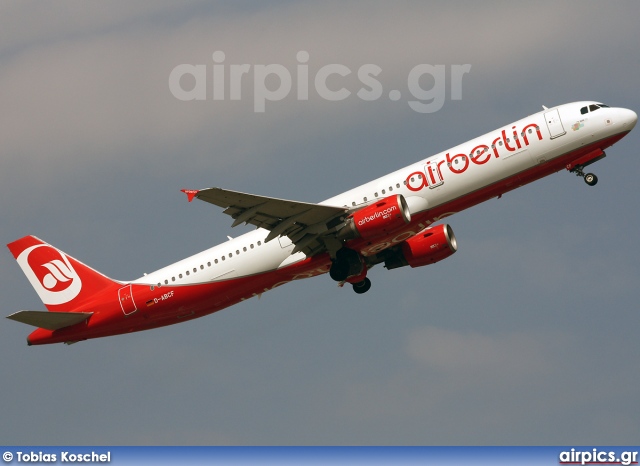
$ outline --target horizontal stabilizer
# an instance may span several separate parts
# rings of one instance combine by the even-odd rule
[[[28,311],[22,310],[6,317],[12,320],[48,330],[56,330],[77,324],[88,319],[94,313],[70,312],[33,311]]]

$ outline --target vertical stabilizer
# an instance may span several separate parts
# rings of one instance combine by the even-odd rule
[[[93,297],[109,288],[118,289],[123,284],[109,278],[34,236],[27,236],[7,245],[33,287],[49,311],[62,312],[71,312],[78,309],[82,305],[88,303]]]

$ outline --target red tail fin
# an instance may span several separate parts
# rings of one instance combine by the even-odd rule
[[[66,312],[74,311],[87,302],[94,296],[109,287],[120,288],[122,284],[107,277],[50,245],[33,236],[27,236],[9,244],[8,247],[30,282],[49,311]]]

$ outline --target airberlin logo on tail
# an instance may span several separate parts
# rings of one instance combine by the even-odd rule
[[[42,280],[43,287],[53,291],[56,287],[66,289],[67,287],[67,282],[73,281],[73,273],[67,265],[60,260],[52,260],[51,262],[42,264],[50,273],[45,275]]]
[[[17,257],[17,261],[45,305],[56,305],[68,303],[80,293],[82,286],[81,280],[66,256],[56,249],[46,244],[42,244],[27,248]]]

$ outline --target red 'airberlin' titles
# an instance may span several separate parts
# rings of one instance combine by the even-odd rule
[[[527,131],[532,135],[534,129],[539,140],[543,139],[539,125],[532,123],[524,127],[520,134],[520,139],[516,127],[512,125],[513,140],[515,147],[509,144],[513,141],[506,134],[506,130],[502,130],[499,136],[494,139],[490,146],[486,144],[479,144],[472,149],[469,154],[456,154],[452,156],[448,152],[443,160],[438,161],[436,168],[427,161],[428,169],[428,178],[425,178],[422,172],[414,172],[409,175],[406,180],[406,185],[408,189],[415,192],[434,184],[439,180],[443,181],[444,177],[441,166],[446,163],[449,169],[452,174],[463,174],[469,167],[471,162],[476,165],[483,165],[491,159],[491,151],[496,158],[500,157],[499,151],[503,146],[508,152],[512,152],[522,149],[530,144]],[[418,175],[421,182],[418,186],[412,185],[412,178]],[[433,172],[437,169],[437,174]]]

